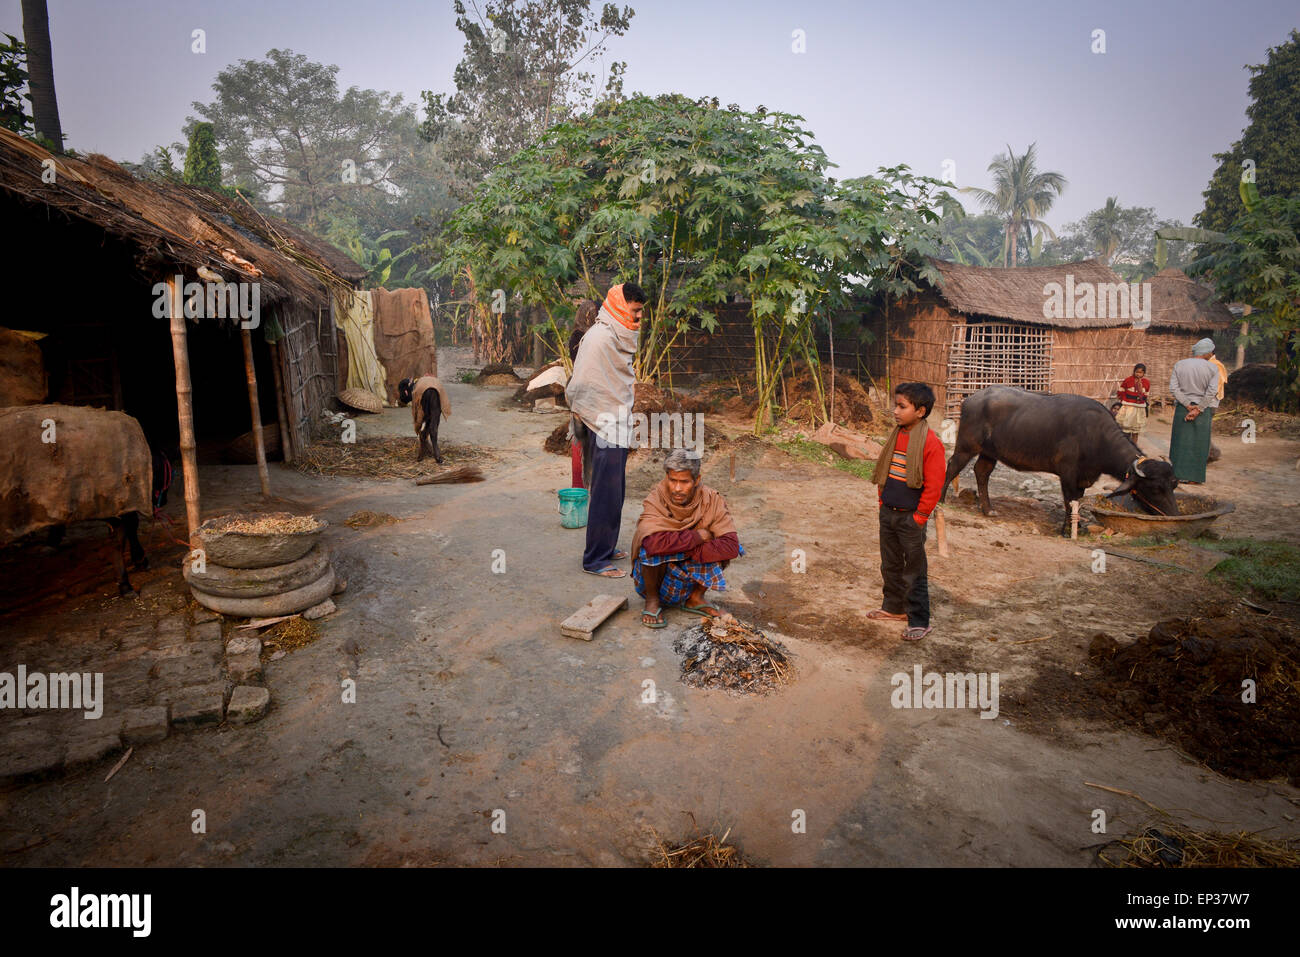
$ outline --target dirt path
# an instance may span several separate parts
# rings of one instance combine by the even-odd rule
[[[948,509],[953,556],[939,560],[930,541],[935,634],[915,647],[900,640],[900,626],[871,623],[863,615],[880,601],[873,485],[741,440],[706,458],[705,477],[731,501],[747,556],[730,566],[724,605],[783,639],[796,656],[797,682],[769,698],[734,698],[681,685],[672,641],[692,620],[672,611],[667,630],[642,629],[630,580],[600,581],[579,571],[582,532],[560,528],[554,490],[568,485],[569,462],[540,448],[558,418],[499,408],[510,391],[456,384],[453,357],[442,361],[456,411],[440,436],[496,449],[484,484],[416,488],[406,482],[310,477],[276,467],[276,494],[314,509],[332,523],[327,534],[349,586],[318,642],[267,666],[273,711],[256,726],[195,732],[141,748],[107,785],[102,768],[0,794],[0,863],[31,865],[635,864],[656,832],[670,838],[718,825],[757,861],[798,865],[1090,865],[1094,808],[1105,809],[1113,838],[1151,817],[1139,802],[1085,786],[1087,781],[1127,789],[1191,822],[1296,835],[1300,791],[1279,782],[1245,783],[1224,778],[1185,759],[1155,738],[1060,714],[1031,692],[1044,669],[1084,676],[1091,634],[1138,635],[1159,619],[1221,594],[1201,574],[1115,561],[1097,575],[1088,550],[1035,530],[1040,518],[994,522],[955,507]],[[907,710],[891,707],[891,675],[921,670],[999,672],[1000,714],[983,720],[975,710]],[[1299,452],[1262,442],[1211,467],[1257,494],[1300,500],[1299,473],[1274,474],[1271,463]],[[557,622],[601,590],[634,599],[588,643],[560,637]],[[231,466],[204,472],[206,514],[253,498],[253,470]],[[628,534],[660,467],[645,453],[633,457],[623,526]],[[1234,512],[1230,534],[1292,535],[1263,502]],[[409,412],[394,409],[362,423],[363,434],[409,432]],[[391,513],[397,524],[354,530],[342,521],[359,508]],[[1026,477],[998,469],[993,494],[1015,492]],[[340,702],[343,677],[357,682],[357,703]],[[205,810],[207,834],[191,832],[192,811]],[[793,550],[805,551],[806,572],[792,570]],[[726,478],[729,452],[737,452],[737,481]],[[495,549],[504,552],[505,573],[492,572]],[[646,678],[655,682],[655,702],[643,700]]]

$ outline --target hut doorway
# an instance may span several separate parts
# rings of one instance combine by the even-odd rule
[[[1045,393],[1050,391],[1052,380],[1053,335],[1051,330],[1017,323],[967,322],[953,324],[948,366],[945,416],[958,419],[962,401],[977,390],[993,385],[1008,385]]]

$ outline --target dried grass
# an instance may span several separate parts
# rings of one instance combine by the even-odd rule
[[[1098,851],[1098,859],[1111,867],[1176,868],[1255,868],[1300,867],[1300,839],[1269,840],[1256,833],[1243,831],[1227,833],[1215,831],[1202,831],[1162,822],[1159,827],[1146,827],[1138,836],[1124,838],[1106,845]],[[1114,859],[1106,856],[1105,851],[1116,846],[1123,849],[1124,856]]]
[[[263,634],[262,639],[264,649],[273,650],[277,648],[286,652],[292,652],[315,642],[320,636],[320,632],[315,623],[299,616],[295,616],[274,625]]]
[[[737,847],[726,843],[730,828],[719,838],[711,833],[699,836],[685,843],[671,846],[656,836],[655,857],[650,866],[654,868],[746,868],[754,866],[745,859]]]
[[[494,458],[486,449],[478,446],[439,444],[445,463],[440,466],[431,458],[416,462],[418,450],[414,436],[408,437],[387,436],[366,438],[352,444],[333,442],[314,443],[306,449],[294,464],[296,469],[307,474],[356,477],[413,479],[434,476],[470,461],[490,461]]]
[[[390,514],[366,510],[362,510],[354,513],[345,520],[344,524],[354,528],[372,527],[397,523],[398,519]]]
[[[780,643],[767,638],[762,632],[728,614],[720,617],[703,619],[699,625],[684,632],[674,643],[674,650],[684,655],[682,666],[682,681],[689,685],[702,688],[717,688],[740,693],[762,693],[790,682],[793,672],[787,649]]]

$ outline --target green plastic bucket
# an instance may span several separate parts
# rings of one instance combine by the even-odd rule
[[[588,490],[579,488],[567,488],[558,491],[559,501],[559,508],[562,526],[566,528],[581,528],[586,526],[588,515]]]

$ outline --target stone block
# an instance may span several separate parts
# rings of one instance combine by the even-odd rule
[[[305,620],[314,620],[322,618],[335,612],[338,609],[332,599],[328,598],[322,602],[309,608],[301,614]]]
[[[224,716],[224,702],[221,695],[206,693],[192,696],[188,694],[172,704],[172,723],[174,727],[186,729],[219,724]]]
[[[191,641],[212,641],[221,642],[222,638],[221,622],[218,615],[212,619],[196,624],[190,631]]]
[[[239,654],[227,654],[226,659],[226,668],[232,680],[237,684],[247,684],[253,681],[260,680],[262,673],[262,667],[259,653],[250,651]]]
[[[267,688],[246,685],[237,687],[232,694],[227,711],[227,719],[232,723],[245,724],[260,720],[268,711],[270,698]]]
[[[160,741],[166,738],[168,733],[168,708],[164,706],[151,706],[153,707],[131,708],[126,711],[123,723],[121,737],[124,743],[131,746]]]
[[[156,628],[156,633],[159,639],[159,644],[166,644],[181,643],[186,639],[187,631],[187,623],[182,615],[174,615],[158,620]]]
[[[123,743],[120,735],[110,733],[75,741],[69,745],[65,761],[67,768],[79,767],[94,763],[123,749]]]
[[[230,640],[227,644],[225,650],[228,655],[238,655],[248,653],[260,654],[262,647],[262,642],[258,636],[250,634],[240,634]]]

